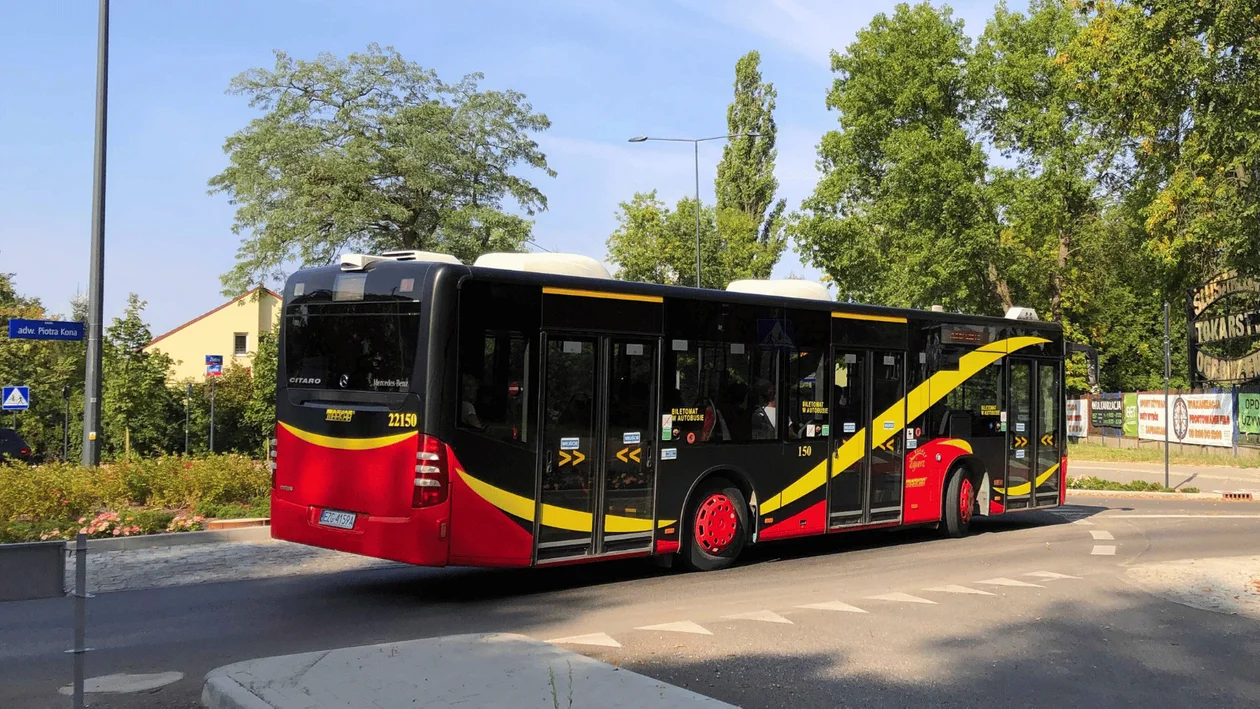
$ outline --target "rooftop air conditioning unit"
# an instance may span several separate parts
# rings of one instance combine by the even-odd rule
[[[1035,309],[1015,306],[1006,311],[1005,318],[1014,320],[1033,321],[1039,321],[1039,317]]]
[[[343,254],[340,258],[341,270],[346,271],[364,270],[372,264],[384,261],[422,261],[458,264],[462,263],[459,259],[451,255],[437,252],[414,250],[387,251],[380,255],[356,254]]]
[[[725,289],[730,292],[748,293],[829,301],[833,300],[830,294],[824,286],[817,282],[799,279],[745,279],[733,281]]]
[[[578,254],[564,253],[537,252],[535,253],[487,253],[478,258],[473,265],[479,267],[574,276],[603,279],[613,278],[600,262],[590,257]]]

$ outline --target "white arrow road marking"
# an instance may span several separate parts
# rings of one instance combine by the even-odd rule
[[[1091,530],[1090,532],[1094,540],[1114,540],[1114,536],[1110,532],[1106,531],[1095,530]]]
[[[1050,571],[1037,571],[1024,574],[1023,575],[1037,577],[1049,580],[1060,579],[1076,579],[1080,581],[1081,577],[1073,576]]]
[[[838,601],[829,601],[820,603],[797,606],[797,608],[860,613],[867,613],[863,609]]]
[[[985,595],[991,596],[996,594],[978,589],[974,589],[959,585],[947,585],[943,586],[934,587],[923,589],[926,591],[930,591],[947,593]]]
[[[174,671],[154,674],[114,674],[85,679],[84,691],[88,693],[131,693],[149,691],[178,681],[184,677],[183,673]],[[58,688],[59,693],[68,696],[73,694],[73,685]]]
[[[1031,587],[1044,588],[1044,586],[1008,578],[1000,577],[996,578],[978,581],[975,583],[990,585],[1013,587]]]
[[[1105,555],[1114,556],[1116,552],[1116,546],[1112,545],[1095,545],[1090,555]]]
[[[928,604],[936,604],[936,602],[923,598],[900,592],[864,597],[871,600],[881,600],[897,602],[904,602]]]
[[[645,626],[634,628],[638,630],[676,632],[696,634],[713,635],[710,631],[699,625],[691,621],[682,621],[678,622],[668,623],[649,626]]]
[[[620,648],[622,645],[605,633],[594,633],[584,635],[553,639],[544,641],[553,644],[578,644]]]
[[[741,620],[752,620],[776,623],[788,624],[792,624],[792,621],[769,610],[762,610],[723,616],[724,619]]]

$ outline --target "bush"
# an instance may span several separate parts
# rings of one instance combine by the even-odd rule
[[[24,465],[0,465],[0,541],[72,537],[77,531],[91,527],[93,536],[118,535],[166,531],[174,523],[181,528],[200,527],[201,521],[181,521],[180,510],[220,509],[236,516],[267,516],[270,474],[266,466],[245,456],[228,454],[203,457],[168,456],[119,462],[93,469],[67,463],[51,463],[32,467]],[[99,518],[105,512],[118,518]]]
[[[1159,483],[1136,480],[1125,483],[1104,479],[1092,476],[1069,477],[1068,489],[1121,491],[1142,492],[1173,492],[1194,493],[1199,492],[1199,488],[1189,487],[1177,489],[1166,487]]]

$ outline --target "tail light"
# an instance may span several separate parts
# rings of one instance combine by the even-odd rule
[[[271,487],[273,491],[277,488],[277,462],[278,458],[277,454],[278,436],[277,439],[268,439],[268,462],[271,473]]]
[[[31,449],[28,447],[23,447],[19,449],[19,454],[23,456],[27,456],[31,453]]]
[[[1068,480],[1067,470],[1068,466],[1068,459],[1066,455],[1061,456],[1059,490],[1059,505],[1065,504],[1066,498],[1066,492]]]
[[[448,463],[445,444],[437,438],[421,434],[417,455],[412,502],[412,508],[428,507],[439,504],[446,500],[448,492]]]

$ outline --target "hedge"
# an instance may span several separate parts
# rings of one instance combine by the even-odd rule
[[[271,476],[264,464],[242,455],[229,454],[200,457],[170,456],[113,463],[91,468],[69,463],[50,463],[32,467],[19,464],[0,465],[0,543],[45,538],[55,529],[55,537],[70,536],[91,523],[80,523],[112,512],[137,521],[133,524],[114,524],[111,529],[161,531],[160,519],[179,528],[189,528],[191,516],[229,509],[236,516],[253,511],[265,516]]]

